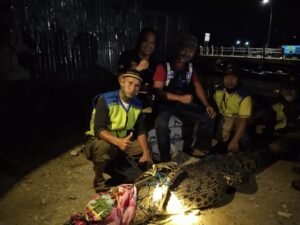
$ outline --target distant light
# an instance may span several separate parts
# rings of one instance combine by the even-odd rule
[[[293,35],[293,39],[296,39],[298,37],[294,36]]]
[[[236,45],[238,45],[242,42],[239,40],[238,40],[236,41]]]
[[[249,44],[249,41],[246,41],[245,44],[247,46],[249,46],[250,42]]]
[[[267,0],[263,0],[262,3],[263,4],[267,4],[271,1]]]

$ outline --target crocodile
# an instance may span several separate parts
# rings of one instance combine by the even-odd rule
[[[250,176],[255,170],[257,166],[256,156],[251,153],[237,153],[230,155],[226,155],[214,154],[200,160],[192,157],[187,154],[181,152],[173,158],[171,162],[155,164],[158,176],[154,176],[146,182],[138,187],[138,204],[134,224],[141,224],[156,216],[169,215],[173,214],[167,210],[173,207],[170,199],[174,194],[181,203],[184,210],[187,211],[195,209],[201,209],[211,207],[220,202],[226,194],[226,190],[230,187],[238,188],[242,184],[248,180]],[[145,179],[149,173],[153,173],[153,169],[148,170],[140,179]],[[159,197],[154,198],[157,185],[160,187]]]

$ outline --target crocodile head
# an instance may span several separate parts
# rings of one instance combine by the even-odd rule
[[[138,195],[136,215],[135,214],[134,224],[140,224],[148,220],[154,216],[166,214],[164,205],[169,196],[169,188],[173,183],[179,175],[183,173],[183,171],[176,162],[168,162],[156,164],[154,168],[152,168],[144,173],[138,180],[136,184],[138,191]]]

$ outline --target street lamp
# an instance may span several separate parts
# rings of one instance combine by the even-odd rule
[[[264,46],[268,48],[269,47],[270,39],[271,28],[272,22],[272,16],[273,12],[272,7],[270,0],[263,0],[262,3],[264,5],[268,4],[270,7],[270,14],[269,23],[268,32],[266,46]]]
[[[236,43],[236,45],[240,45],[241,41],[239,40],[237,40]]]

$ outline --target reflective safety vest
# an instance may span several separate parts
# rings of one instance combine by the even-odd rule
[[[109,118],[110,122],[107,126],[106,129],[111,132],[114,136],[119,137],[123,137],[127,136],[128,131],[132,130],[138,118],[142,111],[142,105],[139,100],[135,98],[131,100],[129,104],[128,109],[125,109],[119,97],[119,91],[112,91],[114,92],[109,92],[102,95],[101,96],[104,100],[109,111]],[[96,109],[94,107],[92,114],[90,122],[90,130],[85,133],[88,135],[95,136],[94,125]]]
[[[193,72],[193,67],[192,63],[188,63],[188,64],[187,68],[182,71],[178,71],[172,68],[171,67],[170,63],[166,63],[166,78],[164,86],[165,86],[166,91],[171,91],[169,92],[175,93],[186,92],[190,83]]]
[[[273,109],[276,113],[276,124],[274,128],[276,130],[284,128],[287,126],[287,118],[284,112],[284,105],[281,103],[277,103],[272,106]]]
[[[252,111],[252,107],[251,98],[247,91],[243,88],[239,87],[233,92],[230,94],[226,92],[225,88],[222,84],[220,87],[218,87],[214,94],[214,98],[217,105],[220,113],[225,116],[232,117],[242,117],[247,118],[251,116]],[[243,103],[248,103],[250,104],[243,105],[241,104],[244,99],[245,101],[247,97],[249,101]]]

